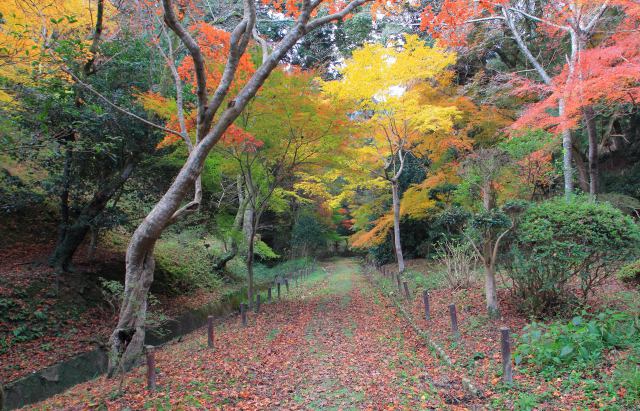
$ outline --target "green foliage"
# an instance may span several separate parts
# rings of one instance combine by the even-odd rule
[[[574,295],[569,288],[570,281],[576,279],[580,285],[581,295],[584,301],[595,287],[612,274],[630,257],[637,253],[640,240],[640,231],[632,219],[626,216],[607,203],[598,203],[582,197],[577,197],[568,202],[559,198],[532,206],[523,214],[522,221],[519,225],[509,258],[505,265],[514,285],[514,291],[523,301],[522,307],[526,310],[538,314],[551,310],[568,301]]]
[[[304,254],[314,254],[326,247],[328,238],[332,233],[329,226],[325,222],[321,220],[319,215],[310,211],[300,213],[293,226],[291,237],[291,244],[292,248],[298,249]]]
[[[622,312],[607,311],[594,315],[590,315],[583,311],[581,315],[575,317],[567,323],[556,322],[546,325],[534,322],[524,328],[524,334],[519,337],[515,355],[516,364],[529,364],[533,366],[545,376],[549,378],[556,376],[558,371],[574,368],[579,369],[596,366],[602,359],[606,350],[627,348],[637,343],[637,339],[640,333],[640,325],[637,318]]]
[[[120,305],[124,294],[124,286],[121,282],[113,280],[108,280],[100,276],[98,280],[99,280],[104,301],[108,303],[112,310],[113,314],[116,314],[119,310]]]
[[[632,262],[621,267],[616,274],[616,277],[621,280],[627,282],[632,282],[640,280],[640,260],[636,260]]]
[[[386,264],[395,261],[395,255],[390,241],[386,241],[381,244],[370,248],[369,248],[368,252],[376,263],[380,265]]]
[[[0,169],[0,216],[4,214],[9,215],[18,212],[23,212],[36,205],[40,204],[44,201],[44,197],[40,194],[33,191],[31,187],[24,183],[19,177],[13,176],[5,169]]]
[[[162,287],[164,292],[172,293],[181,292],[187,292],[199,288],[213,289],[221,286],[221,280],[213,270],[213,251],[205,247],[205,242],[197,231],[185,230],[178,235],[167,236],[158,242],[156,246],[156,278],[153,285]]]
[[[542,149],[552,144],[553,142],[553,135],[541,129],[527,129],[527,130],[501,142],[498,146],[512,157],[513,159],[520,160],[534,152]]]
[[[619,362],[614,372],[613,382],[617,392],[622,388],[626,391],[624,397],[621,401],[625,406],[634,407],[640,404],[640,356],[636,353],[623,361]]]
[[[272,260],[281,257],[273,251],[265,242],[260,240],[255,242],[254,250],[254,254],[264,260]]]

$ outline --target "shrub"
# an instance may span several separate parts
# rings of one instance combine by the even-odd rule
[[[524,334],[519,337],[515,355],[516,364],[524,363],[534,365],[544,376],[551,377],[560,369],[592,367],[600,361],[605,350],[616,348],[621,349],[630,347],[639,336],[640,331],[637,319],[627,313],[607,311],[594,315],[589,315],[585,312],[566,323],[555,322],[548,325],[541,324],[534,322],[524,328]]]
[[[254,249],[254,255],[258,256],[261,260],[271,260],[278,259],[281,255],[276,254],[267,244],[260,240],[255,242]]]
[[[445,277],[450,288],[454,289],[465,288],[470,288],[475,277],[478,263],[478,256],[472,246],[468,243],[452,240],[446,240],[438,244],[437,258],[441,264],[446,268]]]
[[[222,282],[213,269],[213,262],[215,258],[213,247],[206,247],[211,241],[205,240],[198,232],[186,230],[176,235],[172,235],[162,239],[156,244],[156,268],[154,286],[157,289],[153,292],[161,291],[167,293],[178,293],[191,291],[200,288],[212,289],[221,286]]]
[[[617,271],[619,267],[637,251],[640,240],[640,231],[632,219],[607,203],[592,202],[582,196],[567,202],[560,198],[535,205],[525,211],[516,233],[510,255],[505,265],[508,273],[513,282],[515,293],[523,300],[523,308],[538,314],[548,311],[569,300],[573,295],[569,286],[575,279],[578,284],[583,302],[598,284]]]
[[[636,260],[620,268],[616,274],[617,278],[625,282],[636,282],[640,281],[640,260]]]

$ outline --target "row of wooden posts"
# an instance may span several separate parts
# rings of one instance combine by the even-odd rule
[[[280,277],[274,280],[274,286],[276,290],[276,296],[278,300],[281,299],[281,285],[284,284],[287,294],[290,288],[289,279],[293,279],[297,287],[298,281],[307,277],[313,272],[312,267],[306,267],[289,274],[288,276]],[[146,345],[145,348],[147,372],[146,374],[147,384],[147,390],[156,390],[156,371],[155,346]],[[214,336],[214,316],[207,316],[207,342],[208,348],[213,349],[215,345]],[[247,319],[248,303],[240,303],[240,320],[243,327],[248,325]],[[257,292],[254,308],[256,314],[259,313],[261,304],[261,295]],[[272,302],[272,285],[267,288],[267,302]]]
[[[499,328],[501,339],[501,353],[503,369],[503,381],[510,384],[513,380],[513,376],[510,332],[509,328],[504,326]],[[383,276],[389,278],[393,278],[397,284],[398,292],[403,295],[408,301],[412,300],[408,282],[403,280],[400,274],[392,271],[383,266],[377,266],[370,261],[366,261],[370,267],[375,269]],[[448,305],[451,328],[451,332],[454,339],[459,340],[460,334],[458,324],[456,304],[450,304]],[[428,291],[424,289],[422,297],[424,308],[424,315],[427,322],[429,323],[431,319],[431,312],[430,299]]]

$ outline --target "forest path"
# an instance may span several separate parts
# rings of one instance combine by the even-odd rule
[[[129,373],[123,395],[118,395],[115,382],[101,378],[75,387],[66,393],[39,404],[36,408],[87,406],[104,409],[256,409],[316,410],[381,409],[452,409],[448,383],[444,372],[423,343],[396,314],[393,304],[374,289],[353,259],[338,259],[323,263],[321,268],[297,285],[290,280],[291,293],[284,291],[282,300],[266,305],[260,314],[250,314],[248,327],[242,327],[236,317],[216,326],[216,350],[206,348],[206,330],[198,330],[181,341],[165,346],[156,353],[159,390],[150,393],[144,389],[144,366]]]

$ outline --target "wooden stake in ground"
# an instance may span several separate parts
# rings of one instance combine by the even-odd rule
[[[247,304],[243,303],[241,303],[240,307],[241,315],[242,325],[246,327],[247,325]]]
[[[458,327],[458,324],[456,308],[455,304],[450,304],[449,306],[449,310],[451,322],[451,327],[452,333],[455,339],[459,339],[460,335]]]
[[[423,297],[425,316],[425,318],[428,322],[430,319],[430,308],[429,295],[427,290],[424,290],[423,293]]]
[[[396,276],[398,291],[400,294],[402,291],[401,276],[402,275],[398,274]]]
[[[285,281],[285,285],[287,293],[289,293],[289,283],[288,279],[283,280]]]
[[[410,301],[411,300],[410,295],[408,284],[405,280],[403,283],[403,285],[406,299]]]
[[[259,313],[261,302],[261,295],[259,293],[256,295],[256,299],[255,312],[258,313]]]
[[[207,321],[208,329],[207,333],[208,339],[208,347],[210,348],[214,348],[214,333],[213,316],[208,316]]]
[[[146,359],[147,371],[146,375],[147,379],[147,389],[150,391],[154,391],[156,388],[156,376],[155,363],[156,365],[155,358],[155,350],[153,346],[149,345],[145,346],[146,354]]]
[[[277,298],[280,299],[281,299],[281,283],[282,282],[278,281],[277,286]]]
[[[501,337],[501,349],[502,353],[503,373],[503,381],[506,383],[512,383],[513,379],[513,373],[511,359],[510,331],[508,327],[500,327]]]

